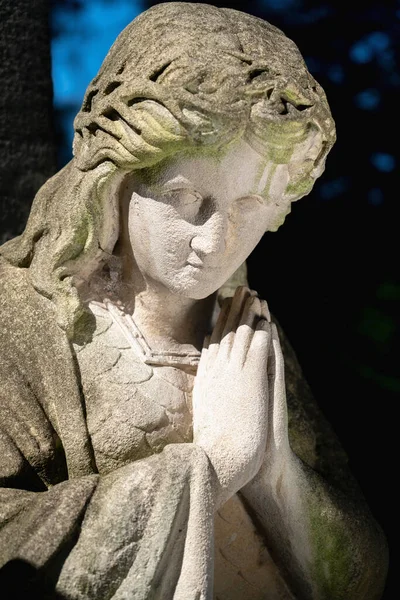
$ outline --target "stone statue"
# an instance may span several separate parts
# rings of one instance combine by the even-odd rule
[[[160,3],[139,16],[121,33],[89,87],[75,122],[74,159],[38,191],[24,234],[1,246],[0,469],[1,487],[0,575],[20,596],[77,600],[275,600],[280,599],[373,600],[381,597],[386,571],[386,542],[348,471],[344,453],[315,404],[288,342],[270,315],[266,303],[247,287],[244,262],[266,231],[276,231],[290,211],[290,204],[309,192],[335,139],[334,125],[323,90],[308,72],[297,48],[280,30],[249,14],[204,4]]]

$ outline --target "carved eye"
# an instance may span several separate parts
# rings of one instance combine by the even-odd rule
[[[173,207],[182,218],[190,222],[192,222],[197,219],[202,211],[203,203],[203,196],[193,189],[183,188],[163,192],[163,196],[169,205]]]
[[[186,190],[182,192],[181,197],[181,203],[184,205],[201,204],[202,200],[203,200],[202,196],[198,192]]]
[[[238,208],[243,209],[248,209],[250,210],[257,207],[259,205],[264,205],[265,201],[261,196],[257,195],[249,195],[237,199],[235,202]]]
[[[203,200],[201,194],[195,191],[184,188],[179,188],[181,189],[170,190],[163,193],[163,196],[169,200],[176,206],[183,206],[200,205]]]
[[[234,223],[242,222],[245,214],[247,214],[249,218],[255,215],[258,215],[259,210],[266,205],[265,200],[261,196],[255,195],[247,195],[249,196],[244,196],[237,199],[232,203],[231,208],[229,214],[229,219]]]

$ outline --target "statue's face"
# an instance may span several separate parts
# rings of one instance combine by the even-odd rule
[[[169,291],[187,297],[198,299],[206,297],[218,289],[246,259],[258,243],[265,231],[276,231],[290,211],[290,202],[282,199],[288,180],[286,165],[280,165],[273,171],[272,164],[259,154],[244,140],[240,140],[218,157],[212,156],[176,157],[143,176],[135,177],[128,215],[129,238],[137,265],[147,282],[160,284]]]

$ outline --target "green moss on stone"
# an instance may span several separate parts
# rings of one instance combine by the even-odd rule
[[[321,498],[321,502],[312,502],[309,506],[310,531],[311,545],[313,550],[312,567],[312,578],[318,591],[317,596],[319,600],[348,600],[350,591],[354,585],[353,579],[355,575],[353,549],[351,534],[342,519],[338,519],[337,514],[331,516],[328,512],[336,510],[333,506],[327,507],[327,502]]]
[[[315,181],[310,177],[306,177],[295,183],[289,183],[286,190],[286,195],[292,196],[301,197],[308,194],[311,190]]]

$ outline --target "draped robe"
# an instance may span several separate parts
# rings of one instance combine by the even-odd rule
[[[30,282],[28,270],[12,267],[0,258],[0,486],[0,583],[9,582],[18,594],[38,592],[38,598],[103,599],[148,599],[200,600],[213,598],[214,526],[218,532],[215,580],[223,598],[240,597],[226,586],[226,579],[238,575],[238,568],[231,569],[228,548],[221,558],[221,521],[229,521],[229,515],[239,515],[248,540],[250,534],[262,550],[256,529],[239,498],[235,498],[224,518],[224,508],[215,520],[210,488],[211,466],[205,452],[191,441],[190,404],[179,406],[188,391],[176,395],[161,391],[168,383],[168,370],[156,378],[152,369],[133,356],[133,350],[120,342],[113,343],[113,329],[103,313],[97,314],[96,334],[91,345],[72,345],[57,324],[53,303],[36,292]],[[283,337],[291,447],[308,465],[339,480],[347,475],[345,456],[313,400],[291,348]],[[268,553],[249,588],[265,584],[263,598],[292,598]],[[101,337],[108,330],[108,343]],[[154,389],[159,389],[159,398],[154,398]]]

